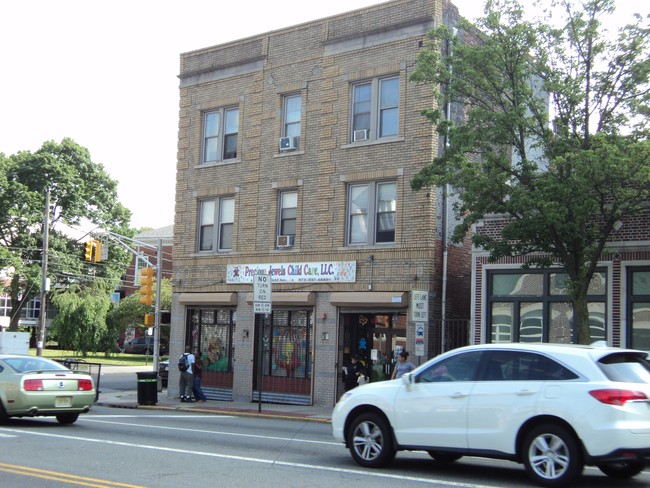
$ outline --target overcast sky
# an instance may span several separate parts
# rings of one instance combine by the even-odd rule
[[[0,83],[0,152],[10,155],[22,150],[36,151],[46,140],[60,141],[67,136],[88,149],[94,162],[103,164],[110,176],[117,181],[120,201],[133,212],[133,227],[160,227],[173,224],[178,114],[178,78],[180,53],[218,44],[384,2],[376,0],[328,0],[324,1],[284,0],[270,1],[256,0],[190,0],[174,1],[144,0],[4,0],[0,2],[0,61],[2,68]],[[482,13],[483,0],[456,0],[462,15],[471,18]],[[642,0],[617,0],[625,6],[649,9]]]

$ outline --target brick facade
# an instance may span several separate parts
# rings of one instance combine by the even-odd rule
[[[174,284],[170,352],[172,358],[181,354],[188,337],[187,320],[188,303],[209,303],[212,295],[215,306],[236,293],[236,323],[232,346],[234,350],[232,396],[236,399],[250,399],[254,386],[253,369],[255,317],[250,303],[251,285],[228,283],[227,266],[266,263],[356,262],[355,282],[317,283],[273,283],[273,293],[310,292],[315,298],[308,305],[313,317],[311,402],[318,405],[332,405],[340,392],[339,375],[345,346],[340,307],[332,303],[329,295],[342,292],[369,299],[356,308],[365,311],[397,309],[407,317],[409,300],[397,304],[377,298],[422,290],[430,296],[424,360],[440,352],[439,331],[432,330],[434,322],[441,319],[443,246],[436,228],[440,219],[440,192],[410,190],[411,177],[438,154],[439,144],[434,129],[419,112],[434,105],[430,87],[408,82],[427,32],[442,20],[443,2],[449,16],[457,16],[456,8],[441,0],[398,0],[181,55],[179,132],[173,253]],[[397,182],[395,243],[386,245],[346,246],[348,193],[349,184],[387,180]],[[399,77],[399,129],[396,137],[351,143],[351,84],[388,75]],[[202,118],[205,111],[232,106],[240,108],[237,158],[211,164],[201,164]],[[235,206],[232,252],[201,253],[196,250],[201,199],[234,196]],[[452,318],[469,319],[471,247],[467,243],[448,246],[447,314]],[[300,145],[297,151],[281,152],[277,144],[282,132],[282,101],[286,94],[300,94],[302,102]],[[278,193],[287,188],[299,194],[294,247],[277,249]],[[415,335],[409,318],[406,346],[413,354]],[[171,371],[169,395],[177,394],[177,372]]]
[[[624,219],[619,229],[613,231],[604,251],[598,267],[606,273],[605,306],[605,340],[610,344],[617,347],[648,347],[644,342],[635,344],[632,337],[632,312],[629,301],[632,291],[628,285],[628,280],[632,272],[636,270],[650,271],[650,206],[647,211]],[[476,248],[473,253],[473,276],[474,288],[472,296],[471,343],[481,343],[489,341],[489,289],[487,281],[490,273],[517,270],[527,261],[525,256],[490,262],[486,253]],[[506,221],[496,216],[490,219],[485,219],[474,231],[484,235],[499,236]]]

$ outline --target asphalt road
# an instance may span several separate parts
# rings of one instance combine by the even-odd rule
[[[60,488],[65,486],[178,488],[196,484],[224,487],[360,487],[405,487],[426,486],[464,488],[502,488],[534,486],[528,480],[522,467],[513,463],[466,458],[454,463],[444,464],[434,462],[423,452],[400,453],[389,469],[371,470],[361,468],[354,463],[346,449],[332,438],[329,425],[304,421],[249,418],[170,411],[116,409],[98,406],[71,426],[60,426],[54,419],[12,419],[0,429],[0,485],[15,488]],[[650,485],[650,471],[633,480],[614,482],[589,467],[583,479],[574,487],[641,487]]]

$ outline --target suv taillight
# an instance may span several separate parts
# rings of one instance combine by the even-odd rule
[[[78,391],[87,391],[92,390],[93,384],[92,386],[92,381],[89,379],[81,379],[79,380],[78,381]]]
[[[43,391],[43,383],[41,379],[26,379],[24,382],[24,390],[27,391]]]
[[[644,400],[648,400],[648,397],[642,392],[638,391],[615,389],[604,389],[600,390],[595,390],[588,392],[599,401],[606,404],[620,406],[624,405],[627,401]]]

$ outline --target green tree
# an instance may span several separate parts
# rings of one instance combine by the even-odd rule
[[[100,286],[101,279],[92,285],[84,288],[72,284],[66,291],[52,293],[52,301],[57,308],[57,314],[52,323],[52,333],[56,338],[61,348],[73,350],[85,357],[91,352],[114,350],[115,342],[115,337],[107,326],[106,318],[110,305],[110,289]]]
[[[439,107],[462,103],[464,123],[452,125],[444,111],[434,108],[423,112],[449,144],[445,151],[415,176],[410,184],[416,190],[433,185],[449,185],[459,198],[455,211],[462,224],[455,229],[454,240],[465,236],[473,224],[492,214],[509,217],[500,236],[473,235],[473,242],[489,252],[492,260],[508,256],[528,256],[528,266],[562,266],[568,278],[567,290],[572,303],[580,343],[590,343],[587,291],[616,223],[643,211],[650,196],[650,145],[648,135],[650,53],[649,30],[640,16],[609,38],[606,28],[614,9],[613,0],[587,0],[579,11],[574,0],[545,2],[548,8],[538,21],[526,21],[521,5],[514,0],[488,0],[484,17],[473,26],[462,20],[457,36],[445,26],[429,33],[430,45],[422,51],[411,80],[432,85]]]
[[[151,307],[139,303],[140,293],[133,293],[111,308],[108,314],[107,321],[109,327],[114,333],[114,337],[122,336],[127,328],[142,325],[144,315],[152,311]],[[172,284],[170,279],[163,279],[161,285],[161,310],[171,310]]]
[[[1,175],[0,180],[0,240],[2,251],[0,255],[0,269],[9,271],[12,280],[5,289],[10,295],[12,304],[10,330],[17,330],[21,310],[26,302],[40,293],[43,240],[43,219],[46,193],[50,192],[49,273],[51,288],[76,284],[82,287],[90,285],[97,278],[106,279],[115,287],[132,257],[129,253],[116,247],[111,248],[108,261],[96,264],[83,262],[83,245],[66,234],[66,225],[89,224],[126,235],[134,234],[129,228],[130,212],[119,203],[117,196],[117,182],[109,177],[102,165],[93,162],[87,149],[67,138],[58,143],[48,141],[36,152],[23,151],[8,157],[0,154]]]

